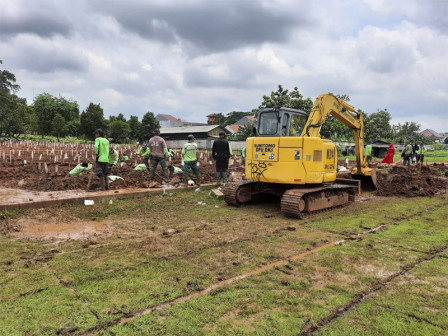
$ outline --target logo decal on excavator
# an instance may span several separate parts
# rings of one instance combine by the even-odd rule
[[[273,152],[276,145],[274,144],[254,144],[255,150],[257,152],[262,152],[260,153],[269,152]]]
[[[327,149],[327,156],[326,154],[327,159],[334,159],[335,155],[335,150],[333,149]]]

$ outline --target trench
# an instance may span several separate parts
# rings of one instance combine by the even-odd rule
[[[214,290],[228,286],[235,282],[261,273],[270,270],[286,265],[293,261],[301,260],[307,256],[343,243],[347,239],[344,239],[333,242],[327,243],[299,254],[275,262],[256,269],[222,281],[214,284],[204,289],[182,296],[176,298],[147,308],[138,312],[129,313],[114,321],[112,321],[106,324],[97,326],[86,331],[80,335],[85,336],[111,327],[120,324],[125,324],[141,316],[149,314],[157,310],[162,310],[169,307],[174,304],[185,302],[209,293]],[[382,225],[360,233],[355,236],[360,236],[378,231],[387,227],[387,225],[383,224]]]
[[[262,238],[288,229],[283,226],[263,234],[246,237],[242,237],[222,242],[216,244],[212,244],[196,249],[192,249],[182,253],[176,253],[169,255],[158,257],[135,265],[118,268],[110,270],[98,276],[84,278],[85,281],[101,280],[120,272],[134,270],[138,268],[149,264],[155,261],[167,260],[178,257],[187,256],[211,248],[228,246],[240,242],[247,241],[251,241],[258,238]],[[15,262],[26,260],[32,263],[42,262],[46,263],[57,255],[63,254],[84,252],[88,248],[100,248],[104,246],[118,245],[114,243],[108,243],[106,244],[100,244],[90,245],[83,249],[68,251],[61,251],[54,249],[46,253],[39,253],[33,256],[22,257],[20,260],[3,262],[9,265]],[[381,224],[379,227],[365,231],[361,233],[348,235],[350,233],[339,233],[343,239],[335,243],[339,243],[345,240],[353,240],[360,239],[365,233],[374,233],[380,228],[386,228],[387,224]],[[389,220],[393,221],[387,225],[397,225],[400,222],[421,214],[432,209],[431,207],[426,209],[418,211],[412,214],[397,216]],[[53,286],[38,289],[24,293],[19,294],[16,296],[0,300],[0,302],[10,301],[21,297],[35,294],[42,291],[47,290]],[[302,225],[306,226],[307,223],[312,223],[318,220],[318,218],[308,218]],[[193,230],[198,228],[198,224],[187,228],[182,231]],[[148,237],[144,239],[134,240],[135,243],[147,241]],[[420,253],[428,253],[423,251],[417,251]],[[73,284],[68,281],[67,286]],[[331,233],[332,230],[323,230]],[[434,209],[440,207],[434,205]],[[121,245],[122,243],[117,244]]]
[[[378,281],[371,287],[355,295],[355,297],[346,305],[338,307],[330,314],[317,322],[316,324],[308,323],[303,326],[301,331],[298,336],[310,335],[315,332],[318,331],[335,320],[353,309],[371,295],[381,290],[396,278],[407,273],[425,261],[429,261],[437,257],[441,253],[448,249],[448,244],[440,247],[434,247],[429,251],[428,251],[426,256],[420,258],[415,262],[402,267],[401,271],[394,273],[384,280]]]

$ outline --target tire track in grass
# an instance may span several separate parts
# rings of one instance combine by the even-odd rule
[[[63,250],[53,249],[45,253],[39,252],[32,256],[24,256],[17,260],[1,261],[0,265],[8,265],[25,260],[30,260],[33,262],[46,261],[56,256],[57,255],[61,255],[75,253],[81,253],[91,249],[97,249],[109,246],[118,246],[128,244],[128,240],[122,241],[99,244],[91,242],[84,244],[82,248],[73,250]],[[418,211],[412,214],[405,215],[403,214],[397,217],[393,217],[388,221],[399,222],[408,219],[434,209],[440,208],[441,204]],[[146,242],[150,238],[161,236],[165,236],[165,232],[151,232],[144,238],[136,239],[131,236],[133,244]],[[343,238],[350,239],[351,236],[357,233],[349,232],[339,232],[329,229],[321,229],[322,231],[342,236]],[[253,235],[252,237],[248,237],[249,240],[268,236],[284,229],[283,226],[269,232],[258,235]],[[203,228],[205,224],[196,224],[177,231],[181,233]],[[304,227],[307,227],[307,224],[315,222],[319,220],[318,216],[314,217],[306,218],[301,222]],[[364,229],[370,229],[367,227],[359,226]],[[448,203],[444,203],[443,206],[448,206]],[[209,248],[214,246],[204,247],[203,249]],[[181,256],[180,254],[174,256]],[[198,253],[201,250],[197,250]]]
[[[446,327],[439,325],[425,318],[421,317],[418,316],[414,314],[401,311],[395,308],[388,305],[375,304],[376,306],[393,311],[398,313],[412,318],[418,321],[419,322],[423,322],[433,326],[439,328],[443,330],[446,330]]]
[[[284,230],[288,230],[288,226],[283,226],[259,235],[253,235],[249,237],[243,237],[221,242],[217,244],[213,244],[196,249],[192,249],[182,253],[177,253],[165,256],[162,256],[145,261],[132,266],[128,266],[107,271],[98,276],[89,277],[83,280],[100,280],[119,272],[133,270],[151,263],[155,261],[160,261],[178,257],[187,256],[210,248],[219,247],[223,247],[244,241],[250,241],[254,239],[266,237],[270,235],[275,234]],[[57,255],[76,253],[82,252],[89,248],[100,248],[106,246],[124,244],[120,241],[118,244],[112,243],[89,245],[85,248],[73,251],[61,251],[54,249],[45,254],[39,253],[32,257],[22,257],[21,261],[25,259],[33,263],[41,262],[48,262]],[[359,239],[365,234],[375,232],[380,228],[385,228],[389,225],[383,223],[379,227],[346,237],[346,233],[339,232],[338,235],[342,236],[343,240],[354,240]],[[398,216],[392,219],[393,221],[390,225],[396,225],[400,222],[421,214],[430,210],[439,208],[440,204],[431,208],[418,211],[412,214]],[[1,300],[0,303],[6,301],[13,300],[23,296],[32,295],[36,291],[29,291],[29,292],[21,294],[17,296]],[[183,231],[195,230],[202,225],[194,225]],[[163,232],[152,235],[152,237],[163,236]],[[43,288],[39,289],[39,291],[48,290],[51,286]],[[303,224],[319,220],[310,219]],[[147,241],[148,236],[144,239],[141,239],[141,242]],[[323,231],[331,233],[331,230],[323,230]],[[425,253],[423,250],[421,253]]]
[[[264,266],[243,274],[222,281],[211,285],[205,289],[199,290],[187,295],[180,296],[174,299],[148,307],[138,312],[130,313],[124,315],[118,319],[102,325],[99,325],[79,335],[86,336],[106,329],[116,325],[128,323],[134,319],[151,313],[157,310],[162,310],[169,307],[174,304],[185,302],[209,293],[214,290],[231,285],[233,282],[247,278],[261,273],[270,270],[289,264],[291,262],[303,259],[307,256],[331,247],[342,244],[347,239],[344,239],[333,242],[327,243],[294,256],[289,257]],[[379,230],[387,228],[387,225],[383,224],[379,226],[357,234],[353,236],[353,239],[369,233],[374,233]]]
[[[409,272],[422,263],[428,261],[432,260],[448,249],[448,244],[441,246],[433,246],[427,253],[427,255],[418,259],[414,262],[410,264],[402,266],[401,270],[391,275],[384,280],[378,281],[371,287],[355,295],[355,297],[346,305],[337,307],[332,313],[318,321],[316,324],[310,323],[305,324],[298,336],[303,336],[310,335],[315,332],[318,331],[335,320],[353,309],[371,295],[379,291],[389,284],[392,281],[400,276]]]

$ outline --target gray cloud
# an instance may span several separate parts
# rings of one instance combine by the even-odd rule
[[[155,39],[169,43],[176,42],[179,37],[182,42],[184,40],[196,48],[209,52],[216,52],[238,48],[243,46],[256,45],[265,42],[283,42],[289,39],[292,29],[298,26],[310,24],[306,14],[306,9],[299,10],[294,12],[280,12],[270,8],[264,8],[259,1],[237,1],[215,1],[211,4],[198,6],[193,4],[185,4],[181,2],[175,6],[154,5],[150,3],[131,1],[125,3],[117,1],[109,1],[110,5],[103,10],[112,15],[126,28],[145,38]]]
[[[47,38],[58,34],[66,36],[70,33],[72,24],[68,19],[67,11],[59,10],[57,3],[45,1],[22,1],[18,0],[11,3],[0,11],[0,36],[12,36],[23,33],[33,34]]]
[[[11,42],[15,50],[13,62],[16,66],[29,71],[40,73],[48,73],[60,71],[71,71],[73,72],[84,71],[86,67],[85,61],[77,49],[65,41],[40,40],[29,36],[24,36]]]

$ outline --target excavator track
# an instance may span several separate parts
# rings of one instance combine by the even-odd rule
[[[248,180],[245,181],[228,183],[224,187],[224,199],[229,205],[240,206],[244,203],[250,201],[252,197],[252,187],[256,182]]]
[[[313,215],[345,206],[353,202],[355,198],[355,189],[351,187],[333,185],[333,186],[319,188],[293,189],[287,190],[283,195],[281,201],[281,212],[286,216],[296,218],[301,218],[308,217]]]

